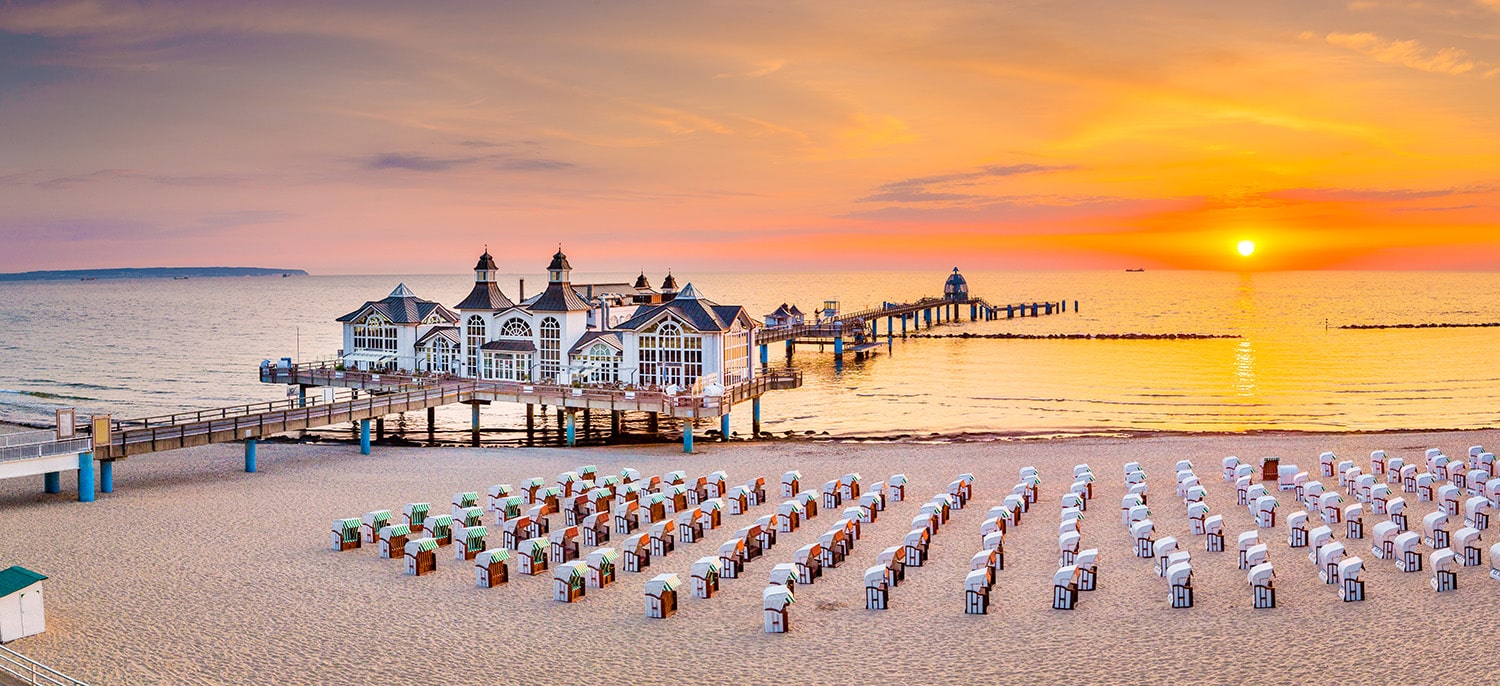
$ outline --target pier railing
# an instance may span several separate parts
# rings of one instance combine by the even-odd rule
[[[115,432],[174,426],[187,423],[200,423],[204,421],[262,414],[301,407],[328,404],[319,396],[312,396],[303,401],[296,398],[185,412],[141,418],[118,420],[111,423]],[[334,403],[343,402],[351,399],[351,394],[344,393],[335,395]]]
[[[41,432],[51,434],[53,441],[45,443],[33,443],[0,447],[0,462],[88,452],[92,449],[92,438],[86,437],[57,441],[54,432]]]
[[[57,441],[57,432],[53,430],[33,430],[6,434],[0,434],[0,448],[48,443]]]
[[[7,648],[0,646],[0,671],[17,679],[28,686],[88,686],[83,682],[72,678]]]

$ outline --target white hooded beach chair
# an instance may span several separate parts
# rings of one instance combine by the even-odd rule
[[[1238,535],[1237,541],[1237,545],[1239,560],[1238,565],[1240,570],[1245,570],[1251,567],[1248,563],[1248,550],[1259,543],[1259,536],[1257,531],[1247,531]]]
[[[803,546],[794,552],[794,565],[797,571],[798,583],[806,585],[812,584],[822,574],[822,552],[820,543],[814,542]],[[905,561],[904,556],[901,560],[903,571]]]
[[[1388,520],[1397,524],[1400,531],[1404,532],[1409,529],[1407,513],[1406,515],[1405,510],[1406,502],[1403,497],[1391,498],[1387,505],[1387,512]]]
[[[361,538],[363,543],[375,544],[379,539],[379,530],[390,525],[392,520],[392,514],[390,510],[378,510],[363,514],[361,522]]]
[[[675,521],[671,519],[666,519],[651,526],[649,530],[649,542],[652,557],[662,557],[674,551],[675,547],[676,529]]]
[[[1496,543],[1490,547],[1489,556],[1490,554],[1490,570],[1489,575],[1492,580],[1500,581],[1500,543]]]
[[[1054,586],[1053,609],[1066,610],[1074,609],[1078,596],[1078,569],[1072,565],[1059,568],[1054,574]]]
[[[721,578],[738,578],[740,572],[745,561],[744,557],[746,548],[745,539],[736,537],[725,542],[719,547],[720,569]]]
[[[585,598],[587,564],[579,560],[573,560],[554,567],[554,600],[560,602],[571,603]]]
[[[405,574],[411,576],[419,576],[434,572],[436,568],[436,552],[439,546],[436,540],[429,537],[408,540],[404,548]]]
[[[873,522],[877,520],[879,512],[884,510],[885,503],[882,491],[873,489],[860,496],[859,505],[870,511],[870,521]]]
[[[1135,554],[1138,558],[1149,559],[1155,556],[1155,547],[1154,524],[1150,518],[1131,524],[1131,533],[1135,546]]]
[[[1480,547],[1480,531],[1472,527],[1466,526],[1459,529],[1453,534],[1450,547],[1455,551],[1463,567],[1479,566],[1482,562],[1481,557],[1482,551]]]
[[[690,568],[690,593],[695,597],[707,599],[712,597],[719,590],[720,562],[719,558],[715,556],[706,556],[698,559]]]
[[[1389,485],[1381,483],[1373,485],[1370,491],[1369,503],[1371,507],[1371,513],[1378,515],[1385,515],[1387,511],[1387,506],[1391,496],[1391,489]]]
[[[1364,538],[1363,505],[1355,503],[1344,507],[1343,514],[1343,518],[1346,525],[1346,538],[1351,539],[1360,539]]]
[[[1128,527],[1130,523],[1130,512],[1132,508],[1140,506],[1143,507],[1145,503],[1138,494],[1128,494],[1121,498],[1121,508],[1122,526]]]
[[[759,517],[755,523],[760,527],[758,535],[761,551],[768,551],[773,548],[777,540],[777,536],[779,525],[779,516],[773,513]]]
[[[988,569],[976,569],[971,571],[966,575],[964,584],[965,594],[965,614],[986,614],[988,609],[990,595],[991,580],[987,575]]]
[[[1372,474],[1363,474],[1355,481],[1355,493],[1357,500],[1368,503],[1371,499],[1373,489],[1377,483],[1376,477]]]
[[[1438,487],[1437,492],[1437,499],[1440,509],[1444,511],[1450,516],[1458,516],[1460,512],[1460,500],[1463,495],[1462,489],[1451,484],[1446,484]]]
[[[362,540],[361,532],[362,522],[361,518],[341,518],[332,521],[331,530],[331,550],[340,552],[360,548]]]
[[[1191,579],[1192,569],[1190,562],[1179,562],[1167,568],[1166,577],[1170,586],[1169,596],[1172,608],[1192,608],[1194,603],[1193,590]]]
[[[1383,450],[1375,450],[1370,453],[1371,471],[1372,475],[1383,475],[1386,473],[1387,459],[1387,453]]]
[[[1307,526],[1308,518],[1306,513],[1300,512],[1293,512],[1286,517],[1286,523],[1288,531],[1288,547],[1293,548],[1302,548],[1308,545],[1307,535],[1308,531]]]
[[[1155,572],[1158,577],[1165,577],[1167,568],[1170,564],[1170,556],[1175,553],[1179,552],[1177,539],[1172,536],[1166,536],[1158,539],[1154,542],[1153,551],[1156,557],[1156,568]]]
[[[1278,465],[1277,480],[1278,490],[1282,491],[1295,490],[1298,486],[1298,476],[1301,475],[1302,483],[1306,483],[1306,472],[1301,471],[1299,467],[1295,465]]]
[[[1194,484],[1187,488],[1184,497],[1184,504],[1189,505],[1196,503],[1202,503],[1206,498],[1207,493],[1206,488],[1200,485]]]
[[[1211,515],[1204,519],[1205,541],[1205,548],[1206,552],[1224,552],[1223,519],[1221,515]]]
[[[1058,539],[1058,544],[1060,553],[1059,562],[1059,566],[1065,566],[1074,564],[1077,553],[1078,553],[1081,539],[1080,534],[1076,532],[1067,532],[1060,535]]]
[[[1310,549],[1307,556],[1308,561],[1313,564],[1317,564],[1317,552],[1319,548],[1333,540],[1333,535],[1331,527],[1324,525],[1312,529],[1309,533],[1309,545]]]
[[[1342,542],[1332,541],[1320,547],[1317,552],[1318,558],[1319,575],[1325,584],[1332,585],[1338,583],[1338,565],[1346,558],[1346,550]]]
[[[1201,500],[1190,502],[1187,506],[1187,512],[1190,530],[1190,534],[1195,536],[1204,535],[1206,531],[1204,526],[1205,520],[1209,512],[1208,506]]]
[[[907,567],[921,567],[925,561],[927,554],[928,543],[930,539],[930,532],[924,528],[913,528],[904,538],[906,558],[905,563]]]
[[[1449,548],[1448,514],[1441,511],[1436,511],[1424,516],[1422,523],[1423,543],[1427,546],[1434,549]]]
[[[789,629],[789,615],[788,610],[794,599],[792,591],[787,586],[771,585],[764,589],[762,594],[763,602],[764,629],[766,633],[786,633]]]
[[[877,561],[887,567],[889,585],[893,587],[898,586],[900,582],[904,580],[904,558],[904,546],[889,546],[877,555]],[[799,577],[802,572],[799,567]]]
[[[517,562],[518,573],[530,576],[537,576],[548,569],[548,562],[549,542],[543,538],[532,538],[521,542],[515,558]]]
[[[903,474],[894,474],[887,481],[889,490],[888,497],[889,501],[894,502],[901,502],[905,500],[905,490],[907,482],[907,477]]]
[[[1464,512],[1464,522],[1468,526],[1482,531],[1488,529],[1490,514],[1493,504],[1484,496],[1472,496],[1465,501]]]
[[[998,568],[997,555],[995,551],[990,549],[982,549],[971,556],[970,567],[970,571],[981,569],[987,570],[989,583],[993,584]]]
[[[983,544],[984,549],[996,552],[996,559],[997,571],[1004,569],[1004,533],[996,532],[985,537]]]
[[[1323,484],[1317,481],[1306,483],[1302,490],[1301,499],[1307,512],[1313,513],[1318,510],[1321,496],[1325,494],[1326,490]]]
[[[1224,458],[1221,462],[1223,479],[1226,482],[1233,482],[1235,478],[1235,469],[1241,464],[1239,458],[1233,456]]]
[[[503,499],[515,495],[515,490],[511,484],[498,484],[490,486],[487,490],[487,499],[485,508],[490,511],[495,511]]]
[[[778,526],[780,533],[794,533],[799,527],[805,511],[803,507],[793,499],[778,505],[777,513],[779,518]]]
[[[1252,568],[1257,565],[1266,562],[1268,557],[1268,550],[1267,545],[1262,543],[1250,546],[1245,553],[1247,568]]]
[[[600,512],[588,515],[581,522],[579,526],[583,541],[583,545],[590,547],[599,547],[610,540],[610,516],[608,512]]]
[[[1076,557],[1074,566],[1078,569],[1077,587],[1080,592],[1092,591],[1096,589],[1098,577],[1097,566],[1099,555],[1098,549],[1091,548],[1080,551]]]
[[[797,582],[798,574],[795,563],[786,562],[774,564],[770,571],[769,576],[769,583],[774,584],[780,584],[790,588],[794,588]]]
[[[1399,487],[1403,478],[1403,469],[1406,465],[1405,459],[1398,457],[1392,457],[1387,459],[1387,465],[1385,479],[1388,484],[1395,484]],[[1415,469],[1412,473],[1415,474]]]
[[[1253,608],[1258,609],[1270,609],[1276,607],[1276,597],[1274,585],[1274,569],[1272,563],[1264,562],[1248,569],[1247,582],[1252,589]]]
[[[1132,506],[1127,515],[1127,521],[1126,523],[1127,529],[1137,523],[1143,521],[1150,519],[1151,513],[1148,507],[1144,505]]]
[[[587,579],[589,585],[596,588],[604,588],[613,583],[616,577],[621,556],[615,548],[605,547],[591,551],[585,559]]]
[[[842,502],[842,498],[839,489],[839,484],[838,480],[831,480],[824,483],[821,490],[822,498],[821,505],[824,509],[831,510],[840,506]]]
[[[1418,502],[1430,502],[1434,500],[1435,493],[1436,479],[1435,474],[1428,472],[1423,472],[1416,475],[1415,479],[1416,483],[1416,491],[1418,498]]]
[[[1339,488],[1348,491],[1350,487],[1350,482],[1351,478],[1358,475],[1358,469],[1351,460],[1342,460],[1337,465],[1335,471],[1339,478]]]
[[[781,478],[781,492],[783,498],[791,498],[797,495],[801,490],[801,474],[796,469],[783,474]]]
[[[1420,538],[1417,533],[1408,531],[1397,535],[1394,541],[1394,556],[1397,567],[1400,571],[1410,573],[1422,570],[1422,557],[1418,549]]]
[[[405,544],[411,537],[411,532],[408,526],[404,524],[383,526],[377,533],[379,542],[380,558],[385,559],[394,559],[398,557],[397,552],[404,552]]]
[[[729,515],[739,515],[745,513],[750,507],[748,490],[743,486],[734,486],[730,490],[725,499]]]
[[[646,612],[647,618],[664,619],[676,614],[677,606],[677,591],[681,585],[680,578],[675,574],[660,574],[647,581],[644,589]]]
[[[1386,521],[1376,523],[1372,529],[1372,541],[1371,552],[1378,559],[1394,559],[1394,539],[1400,532],[1399,527],[1393,522]]]
[[[1454,551],[1448,548],[1444,548],[1430,552],[1430,563],[1432,570],[1432,576],[1429,583],[1436,592],[1445,592],[1457,589],[1457,560]]]
[[[1341,523],[1342,506],[1344,499],[1338,492],[1328,492],[1319,496],[1319,513],[1323,521],[1327,524],[1334,524]]]
[[[1325,477],[1330,477],[1334,476],[1334,465],[1337,459],[1333,452],[1322,452],[1319,457],[1320,476]]]
[[[980,534],[982,542],[991,534],[998,533],[1003,534],[1005,530],[1002,520],[997,517],[990,517],[982,522],[980,528]]]
[[[1362,578],[1363,568],[1362,560],[1358,557],[1349,557],[1339,562],[1337,568],[1341,601],[1347,602],[1356,602],[1363,601],[1365,597],[1364,590],[1364,582]]]
[[[418,534],[423,533],[427,517],[430,511],[430,503],[408,503],[403,505],[402,512],[404,523],[412,532]]]
[[[457,527],[454,537],[454,543],[455,559],[462,561],[472,560],[480,552],[486,549],[487,527],[481,525]]]
[[[1276,511],[1279,505],[1274,497],[1267,495],[1256,498],[1255,505],[1255,517],[1257,526],[1261,528],[1272,528],[1276,527]]]
[[[474,558],[476,577],[476,588],[491,588],[508,583],[508,569],[505,563],[512,558],[510,550],[502,548],[496,548],[479,552]]]
[[[452,494],[451,503],[451,514],[455,519],[459,518],[461,511],[478,505],[478,492],[460,492]]]
[[[889,569],[884,565],[876,565],[865,570],[864,577],[866,596],[866,609],[871,610],[883,610],[888,609],[889,577]]]
[[[1418,469],[1416,465],[1412,464],[1406,464],[1401,467],[1399,474],[1404,492],[1409,493],[1415,493],[1417,488],[1417,481]]]

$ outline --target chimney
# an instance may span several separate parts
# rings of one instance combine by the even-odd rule
[[[519,292],[518,301],[525,301],[525,283],[524,278],[519,278]]]

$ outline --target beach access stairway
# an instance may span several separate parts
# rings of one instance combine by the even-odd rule
[[[23,684],[27,686],[86,686],[85,682],[74,679],[10,649],[0,645],[0,684]]]

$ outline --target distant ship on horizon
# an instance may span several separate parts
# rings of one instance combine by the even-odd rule
[[[1136,272],[1143,272],[1147,271],[1143,268],[1128,268],[1124,271],[1133,273]]]

